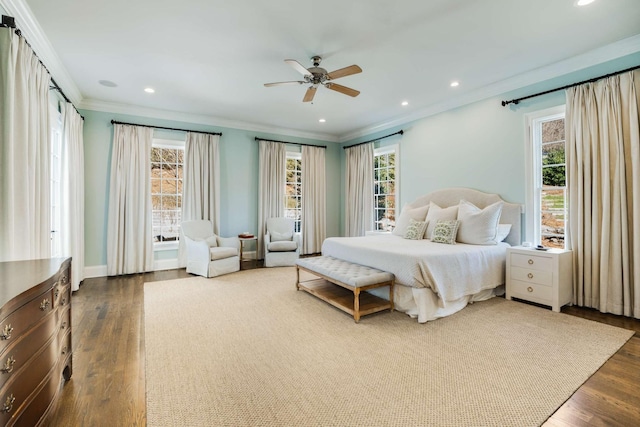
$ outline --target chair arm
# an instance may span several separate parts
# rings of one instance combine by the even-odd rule
[[[297,244],[297,251],[300,251],[302,248],[302,234],[299,232],[297,232],[293,234],[293,242],[294,240]]]
[[[217,236],[217,238],[218,246],[223,247],[232,247],[237,249],[240,250],[240,241],[238,237],[226,237],[228,238]]]
[[[194,240],[188,237],[184,236],[186,247],[187,259],[193,261],[207,263],[210,261],[210,249],[208,243],[204,240]]]
[[[270,243],[270,234],[271,233],[267,232],[264,237],[264,249],[265,255],[268,251],[269,253],[268,247]]]

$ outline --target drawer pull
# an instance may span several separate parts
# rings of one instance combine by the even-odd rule
[[[533,263],[534,265],[534,261],[532,259],[528,259],[528,264],[532,265]]]
[[[57,287],[54,294],[54,295],[57,300],[58,295],[59,296],[60,291]]]
[[[14,363],[15,365],[15,360],[13,356],[9,356],[4,364],[4,366],[1,370],[1,372],[6,373],[10,373],[13,371]]]
[[[65,329],[67,325],[67,323],[65,320],[61,325],[61,329]]]
[[[63,354],[61,355],[63,355],[67,354],[67,348],[68,347],[64,346],[61,353]]]
[[[15,398],[13,394],[10,394],[6,399],[3,406],[0,412],[7,413],[11,411],[13,407],[13,403],[15,402]]]
[[[62,298],[61,303],[61,304],[63,307],[66,303],[66,298]]]
[[[68,276],[66,274],[62,276],[62,283],[65,284],[66,284],[68,280]]]
[[[44,299],[40,305],[40,309],[43,311],[44,311],[49,307],[50,303],[51,302],[47,299]]]
[[[0,339],[3,340],[7,340],[11,338],[11,336],[13,329],[11,325],[12,324],[6,324],[2,332],[2,334],[0,334]]]
[[[528,273],[527,277],[530,279],[532,279],[534,277],[532,273]]]
[[[533,288],[531,287],[527,287],[527,291],[531,293],[532,291],[533,293]]]

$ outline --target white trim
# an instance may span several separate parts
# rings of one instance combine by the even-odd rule
[[[530,113],[524,115],[525,125],[525,188],[525,235],[522,240],[531,242],[537,245],[540,243],[540,224],[535,213],[540,211],[539,201],[534,190],[536,186],[536,182],[540,182],[541,166],[539,165],[534,152],[536,142],[537,138],[533,133],[539,129],[535,124],[544,119],[544,121],[565,116],[566,107],[564,104],[558,106]]]
[[[96,266],[85,266],[84,271],[84,279],[100,277],[106,277],[107,275],[107,266],[105,265],[98,265]]]
[[[154,271],[169,270],[177,269],[181,268],[179,266],[178,260],[178,258],[174,259],[154,260]]]
[[[160,242],[154,242],[154,252],[171,251],[177,251],[179,246],[179,245],[178,241],[164,241]]]
[[[103,277],[107,277],[107,265],[98,265],[96,266],[88,266],[84,268],[84,279]],[[177,259],[167,259],[163,260],[154,260],[153,272],[154,271],[171,270],[180,268]]]

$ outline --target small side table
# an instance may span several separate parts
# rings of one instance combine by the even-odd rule
[[[246,242],[251,241],[256,241],[257,243],[257,237],[255,236],[251,237],[239,237],[240,245],[240,262],[244,261],[243,257],[244,247]]]

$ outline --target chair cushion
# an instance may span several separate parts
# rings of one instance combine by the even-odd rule
[[[297,250],[297,242],[291,241],[275,241],[277,242],[272,242],[268,244],[268,250],[272,252],[280,252],[293,251]]]
[[[238,249],[229,247],[210,247],[211,261],[232,257],[238,255]]]

